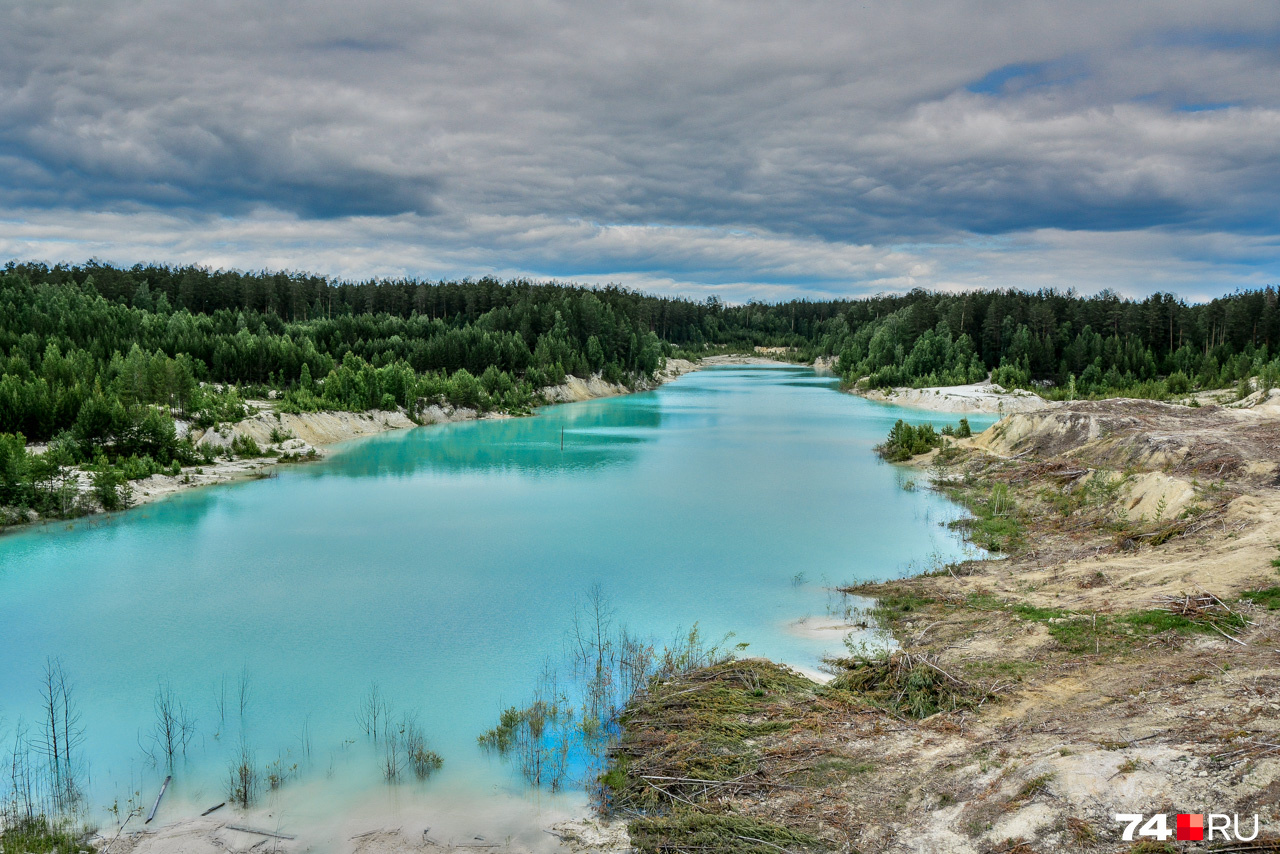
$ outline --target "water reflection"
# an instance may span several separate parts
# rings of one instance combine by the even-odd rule
[[[493,419],[427,427],[392,436],[376,437],[359,442],[359,453],[338,454],[330,465],[312,470],[318,476],[366,477],[373,475],[409,476],[418,473],[514,473],[540,477],[588,473],[635,462],[637,445],[652,442],[663,423],[662,405],[649,393],[620,400],[587,402],[543,408],[533,417]]]

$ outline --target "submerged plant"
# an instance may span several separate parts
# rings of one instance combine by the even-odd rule
[[[597,586],[578,605],[567,639],[573,669],[571,678],[563,683],[554,667],[547,666],[529,704],[511,707],[502,711],[497,725],[477,737],[479,745],[508,759],[530,785],[559,790],[568,781],[569,755],[580,755],[585,766],[583,782],[595,790],[611,749],[617,744],[622,713],[656,683],[672,677],[731,660],[746,644],[729,647],[730,634],[717,643],[708,643],[696,624],[659,651],[653,643],[633,635],[625,626],[614,625],[614,612]]]
[[[256,801],[259,787],[259,773],[256,767],[253,755],[246,744],[242,744],[238,756],[233,760],[229,775],[228,800],[232,803],[246,809]]]

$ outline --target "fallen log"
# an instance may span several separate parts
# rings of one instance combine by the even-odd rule
[[[284,840],[295,840],[296,836],[289,835],[255,829],[236,825],[226,825],[227,829],[272,838]]]
[[[148,824],[154,819],[162,799],[172,779],[171,774],[165,778],[159,793],[147,818],[143,825]]]

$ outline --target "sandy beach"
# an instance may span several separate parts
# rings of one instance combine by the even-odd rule
[[[967,414],[1010,414],[1043,409],[1058,405],[1025,390],[1006,390],[990,381],[971,385],[917,388],[894,388],[888,391],[878,390],[854,391],[859,395],[871,401],[927,411]]]

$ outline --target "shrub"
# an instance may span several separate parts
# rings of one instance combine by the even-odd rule
[[[883,458],[892,462],[899,462],[907,460],[916,455],[925,453],[941,444],[940,434],[929,424],[912,426],[900,418],[891,429],[885,442],[875,448],[877,452]]]
[[[92,473],[92,493],[105,511],[113,511],[127,508],[132,502],[132,489],[121,471],[111,466],[104,457],[100,457]]]
[[[254,458],[261,457],[265,455],[261,448],[252,437],[243,435],[234,437],[231,443],[230,448],[231,453],[237,456]]]

